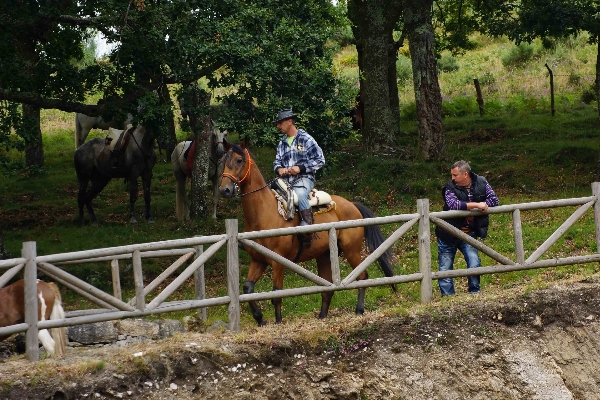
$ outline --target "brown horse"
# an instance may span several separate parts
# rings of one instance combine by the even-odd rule
[[[0,290],[0,327],[13,325],[25,322],[24,280],[20,280]],[[61,296],[57,286],[53,283],[48,283],[38,280],[37,285],[38,309],[38,321],[60,319],[64,319],[64,311],[61,304]],[[53,354],[57,357],[61,357],[65,354],[66,348],[66,328],[50,328],[50,333],[45,329],[40,330],[38,334],[41,342],[48,354]],[[4,340],[9,336],[0,336],[0,341]]]
[[[297,212],[293,220],[286,221],[279,213],[276,199],[245,146],[225,143],[226,153],[223,160],[224,170],[219,191],[224,198],[231,198],[239,189],[243,210],[245,231],[257,231],[297,226],[300,222]],[[329,248],[329,233],[321,232],[313,239],[311,248],[298,250],[300,245],[297,235],[292,235],[257,239],[256,242],[287,259],[301,262],[316,259],[319,276],[331,282],[332,276]],[[366,240],[369,251],[373,251],[385,240],[378,226],[369,226],[337,230],[338,247],[353,269],[360,264],[363,240]],[[253,293],[255,284],[265,273],[268,265],[272,268],[273,291],[283,289],[284,266],[251,249],[246,249],[251,258],[247,279],[243,287],[244,294]],[[326,223],[375,217],[365,205],[351,202],[344,198],[333,195],[332,199],[335,203],[335,209],[314,216],[314,223]],[[391,253],[389,249],[379,259],[379,263],[385,275],[389,277],[393,275],[390,263]],[[322,302],[319,318],[326,318],[334,292],[321,293]],[[255,302],[248,302],[253,316],[259,325],[264,325],[262,313]],[[358,299],[356,309],[357,314],[364,314],[365,287],[358,290]],[[274,299],[276,323],[282,323],[281,299]],[[367,279],[367,273],[363,272],[358,279]]]

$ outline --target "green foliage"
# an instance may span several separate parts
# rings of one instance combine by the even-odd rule
[[[412,80],[413,74],[412,69],[412,65],[411,60],[407,57],[401,54],[399,54],[397,58],[396,65],[396,72],[397,80],[399,85],[404,85],[409,84]]]
[[[450,72],[457,71],[459,68],[456,58],[451,54],[444,52],[441,56],[437,61],[438,72]]]
[[[534,55],[534,45],[527,43],[522,43],[513,47],[512,47],[501,56],[501,62],[506,68],[511,67],[520,67],[524,66],[524,64],[532,59]]]

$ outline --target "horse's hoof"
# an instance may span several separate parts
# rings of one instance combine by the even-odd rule
[[[137,222],[136,218],[131,218],[130,221],[131,224],[137,224]]]
[[[148,223],[152,224],[156,222],[151,218],[147,220],[147,224]]]
[[[98,225],[97,221],[93,221],[92,224],[93,227],[98,227]]]
[[[267,322],[263,320],[258,322],[258,326],[266,326],[267,324]]]

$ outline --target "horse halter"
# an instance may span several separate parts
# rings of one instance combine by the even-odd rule
[[[250,175],[250,171],[252,163],[252,159],[247,149],[244,149],[247,157],[248,162],[248,166],[246,172],[243,177],[239,179],[231,174],[227,173],[222,173],[222,177],[230,178],[229,179],[233,182],[237,196],[239,196],[240,197],[250,193],[243,194],[239,194],[240,190],[240,186]]]

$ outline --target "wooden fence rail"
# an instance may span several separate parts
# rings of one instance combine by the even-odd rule
[[[429,212],[429,199],[418,199],[417,213],[272,230],[238,233],[238,220],[225,220],[225,234],[138,244],[50,255],[37,255],[35,242],[23,243],[22,257],[0,261],[0,270],[6,270],[0,277],[0,287],[5,286],[19,271],[24,270],[26,313],[25,323],[0,328],[0,336],[26,332],[26,347],[29,360],[39,360],[38,330],[195,309],[206,319],[206,307],[228,305],[229,330],[240,330],[240,303],[320,293],[413,282],[420,282],[420,302],[429,303],[433,296],[433,280],[451,278],[600,262],[600,201],[600,183],[594,182],[592,186],[592,196],[506,205],[489,208],[486,214],[511,213],[515,259],[506,256],[457,229],[445,221],[449,218],[482,215],[481,211],[453,211]],[[258,244],[254,240],[260,238],[311,232],[328,232],[333,276],[331,283],[299,265]],[[239,252],[238,242],[281,263],[291,271],[305,278],[310,284],[303,287],[240,295]],[[440,272],[432,270],[430,228],[432,223],[465,241],[494,260],[498,264],[474,269],[458,269]],[[394,224],[402,223],[379,247],[345,277],[341,277],[337,245],[337,230],[360,226]],[[37,309],[36,282],[38,271],[99,306],[97,309],[72,311],[67,313],[64,319],[37,322]],[[357,281],[358,276],[372,264],[376,262],[377,258],[409,232],[418,225],[419,272]],[[521,211],[545,209],[578,206],[565,222],[526,258],[523,241]],[[544,259],[539,259],[593,206],[596,249],[594,254]],[[227,253],[227,296],[205,298],[204,265],[224,245]],[[67,272],[59,266],[86,263],[110,262],[114,294],[109,294]],[[144,286],[142,260],[150,257],[180,257],[151,282]],[[119,260],[132,260],[135,296],[127,301],[121,299]],[[193,276],[196,287],[194,300],[165,301]],[[195,259],[152,299],[147,299],[161,284],[189,261]],[[205,251],[203,245],[210,245]]]

